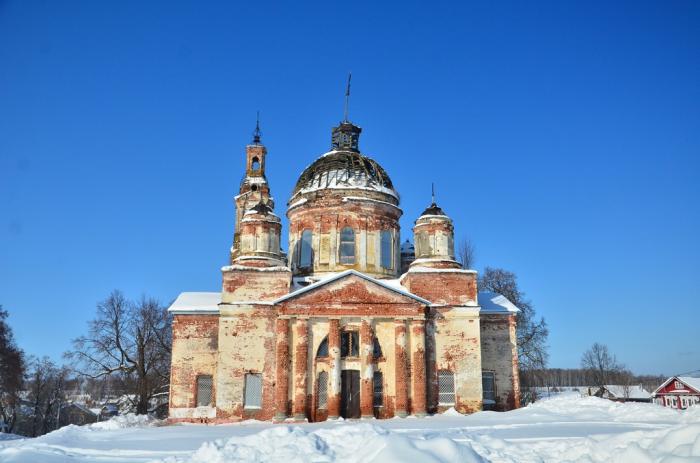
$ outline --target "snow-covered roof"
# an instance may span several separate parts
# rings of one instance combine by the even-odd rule
[[[683,376],[679,376],[678,379],[695,390],[700,393],[700,378],[695,377]]]
[[[517,313],[521,310],[518,308],[504,296],[493,292],[478,292],[478,302],[481,308],[480,313]]]
[[[376,279],[352,269],[350,269],[336,274],[331,277],[323,279],[317,282],[304,287],[281,297],[274,301],[275,304],[310,291],[319,287],[325,285],[349,275],[354,275],[383,287],[418,301],[429,306],[431,302],[395,285],[388,284],[383,280]]]
[[[167,310],[171,313],[180,314],[215,314],[219,313],[219,309],[218,305],[221,301],[221,292],[182,292]]]
[[[700,393],[700,378],[687,376],[672,376],[662,383],[654,392],[654,394],[658,393],[662,389],[667,386],[671,382],[677,380],[682,382],[699,393]]]
[[[632,385],[628,386],[620,385],[604,385],[605,389],[613,396],[616,398],[643,399],[647,399],[651,398],[651,394],[647,391],[640,385]]]

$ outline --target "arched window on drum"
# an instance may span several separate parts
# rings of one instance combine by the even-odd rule
[[[313,237],[311,230],[306,229],[302,233],[301,238],[299,242],[299,247],[298,254],[299,258],[298,263],[298,267],[303,269],[312,267],[313,259],[312,237]]]
[[[340,260],[339,258],[341,264],[348,264],[350,265],[355,263],[355,234],[352,228],[348,227],[344,227],[341,231],[340,236],[340,249],[339,247]]]
[[[381,267],[385,269],[393,269],[393,247],[393,238],[391,230],[382,230],[380,234],[380,251],[381,255],[380,257]]]

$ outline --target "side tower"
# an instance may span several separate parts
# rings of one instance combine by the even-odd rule
[[[410,292],[431,301],[427,331],[433,335],[427,337],[426,351],[428,362],[428,394],[429,412],[440,412],[452,406],[461,413],[471,413],[482,409],[482,389],[480,335],[476,275],[475,271],[462,269],[454,257],[454,231],[452,221],[434,201],[417,219],[414,227],[415,259],[399,282]]]

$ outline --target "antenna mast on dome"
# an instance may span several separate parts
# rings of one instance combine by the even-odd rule
[[[259,125],[260,119],[259,117],[260,111],[257,111],[256,122],[256,127],[254,132],[253,143],[257,145],[260,144],[261,138],[260,123]]]
[[[348,76],[347,84],[346,89],[345,96],[344,117],[344,122],[349,122],[348,118],[349,108],[350,87],[351,83],[351,71]]]
[[[435,204],[435,192],[434,183],[431,183],[431,190],[432,200],[432,204]]]

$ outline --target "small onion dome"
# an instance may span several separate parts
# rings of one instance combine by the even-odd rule
[[[385,193],[394,197],[398,203],[398,194],[394,188],[392,182],[387,173],[376,161],[355,151],[345,150],[335,150],[327,153],[318,158],[302,172],[296,184],[292,194],[293,199],[297,194],[326,189],[354,189],[373,190]]]

